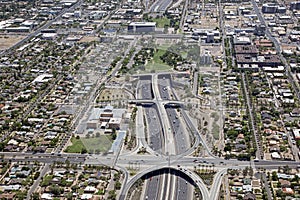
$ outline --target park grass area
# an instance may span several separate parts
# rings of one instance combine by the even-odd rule
[[[187,59],[188,55],[188,52],[182,52],[180,53],[183,59]]]
[[[160,18],[153,18],[152,21],[157,23],[157,27],[160,28],[164,28],[166,26],[170,26],[170,19],[166,18],[167,17],[164,17]]]
[[[161,44],[155,49],[164,50],[164,51],[168,50],[168,48],[172,45],[168,44]]]
[[[219,140],[219,136],[220,128],[218,124],[214,123],[212,129],[212,133],[215,140]]]
[[[84,150],[84,146],[81,140],[82,139],[78,139],[73,137],[73,138],[71,139],[72,145],[67,147],[65,151],[65,152],[70,153],[81,153],[82,151],[83,148]]]
[[[74,137],[71,139],[72,145],[68,146],[65,152],[70,153],[82,153],[93,152],[91,153],[98,152],[106,152],[111,148],[112,142],[113,141],[111,136],[101,135],[99,137],[85,138],[74,138]]]
[[[146,65],[146,71],[167,71],[171,69],[172,69],[172,67],[164,63],[160,58],[166,51],[167,50],[161,49],[157,49],[154,54],[153,59],[149,61]]]

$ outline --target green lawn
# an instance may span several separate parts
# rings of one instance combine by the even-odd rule
[[[69,153],[81,153],[82,149],[86,149],[88,153],[89,152],[91,151],[93,152],[97,151],[104,152],[108,151],[110,148],[112,144],[112,136],[100,135],[100,137],[86,138],[82,138],[78,139],[74,138],[71,139],[72,143],[72,145],[67,147],[66,152]]]
[[[157,27],[160,28],[164,28],[166,24],[167,25],[170,26],[170,19],[169,19],[165,17],[161,18],[154,18],[150,20],[157,23]]]
[[[166,50],[160,49],[156,49],[158,50],[154,53],[153,60],[155,63],[164,64],[163,61],[159,58],[165,54]]]
[[[113,140],[112,142],[112,137],[109,135],[100,135],[100,137],[88,138],[83,138],[81,139],[84,145],[87,149],[88,151],[92,150],[93,151],[99,150],[100,152],[104,152],[108,151],[111,147]]]
[[[183,59],[187,59],[188,53],[186,52],[182,52],[180,53]]]
[[[164,50],[166,51],[171,45],[172,44],[162,44],[158,46],[157,49]]]
[[[148,62],[146,66],[146,71],[152,71],[150,70],[161,71],[166,71],[172,69],[172,67],[164,63],[160,58],[160,57],[167,51],[162,48],[162,49],[159,48],[154,54],[153,59]]]
[[[66,150],[65,151],[65,152],[70,153],[81,153],[81,151],[84,147],[83,143],[82,143],[81,139],[76,139],[74,136],[71,140],[72,144],[71,146],[68,146]]]

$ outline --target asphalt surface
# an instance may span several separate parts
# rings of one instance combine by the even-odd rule
[[[140,76],[138,85],[137,92],[138,92],[137,97],[139,97],[144,100],[152,100],[154,97],[152,89],[152,85],[151,82],[152,78],[149,74],[147,77],[147,75],[145,76]]]
[[[154,105],[150,107],[144,107],[144,109],[146,116],[148,131],[148,142],[150,147],[155,151],[162,153],[162,145],[164,141],[163,138],[163,131],[157,109],[156,105]]]
[[[176,108],[167,107],[166,110],[170,124],[170,130],[173,135],[176,154],[180,154],[186,151],[190,146],[190,142],[186,136],[184,128],[183,128],[180,119],[179,121],[180,116],[176,113]],[[189,199],[190,194],[191,194],[193,189],[192,185],[187,182],[184,178],[176,176],[176,174],[169,179],[170,182],[169,187],[170,185],[169,192],[172,194],[169,194],[169,199],[178,199],[182,200]],[[173,95],[171,88],[172,86],[171,76],[169,74],[165,75],[158,75],[158,87],[160,95],[163,100],[170,100]],[[167,187],[164,187],[163,191],[167,191]],[[176,195],[172,195],[173,192]]]
[[[156,175],[147,179],[147,186],[146,190],[147,192],[145,194],[145,199],[152,200],[154,200],[158,198],[158,193],[160,189],[159,190],[161,179],[161,175],[159,174],[160,175]]]
[[[171,0],[157,0],[151,5],[153,6],[151,6],[149,11],[152,12],[162,12],[166,11],[166,9],[170,6],[173,1]]]
[[[161,120],[158,113],[157,107],[155,104],[151,105],[150,104],[143,107],[148,129],[147,141],[150,147],[155,151],[161,154],[163,153],[163,145],[164,141],[163,130],[161,123]],[[160,174],[155,177],[150,177],[146,182],[145,196],[143,197],[146,199],[155,199],[159,198],[159,193],[161,185],[163,178]],[[154,93],[153,95],[151,80],[152,82],[152,76],[141,76],[138,84],[137,93],[138,91],[137,97],[140,97],[144,100],[152,100],[154,97]]]

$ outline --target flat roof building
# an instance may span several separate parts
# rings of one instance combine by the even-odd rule
[[[300,10],[300,1],[296,1],[294,2],[290,2],[290,10]]]
[[[131,22],[128,26],[128,32],[139,33],[144,33],[155,32],[156,28],[156,22]]]
[[[121,120],[123,119],[120,118],[110,118],[109,122],[108,123],[109,128],[112,129],[118,129],[116,130],[120,129]]]
[[[295,140],[299,140],[300,138],[300,129],[293,129],[293,131],[292,129]]]

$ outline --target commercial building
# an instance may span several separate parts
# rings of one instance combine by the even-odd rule
[[[26,26],[22,27],[9,27],[5,29],[7,32],[20,32],[18,33],[22,32],[26,32],[27,33],[31,31],[31,28],[29,27],[24,27]]]
[[[258,50],[256,46],[254,45],[235,45],[234,47],[236,55],[237,54],[246,54],[255,56],[258,55]]]
[[[144,33],[155,32],[156,28],[156,22],[133,22],[128,25],[128,32],[139,33]]]
[[[290,5],[290,10],[300,10],[300,1],[294,1],[296,2],[291,2]]]
[[[286,12],[286,8],[283,6],[276,5],[275,3],[265,3],[267,4],[263,4],[262,8],[262,12],[265,13],[284,13]]]
[[[119,130],[120,128],[121,120],[123,119],[119,118],[110,118],[109,122],[108,123],[108,128],[113,129]]]

